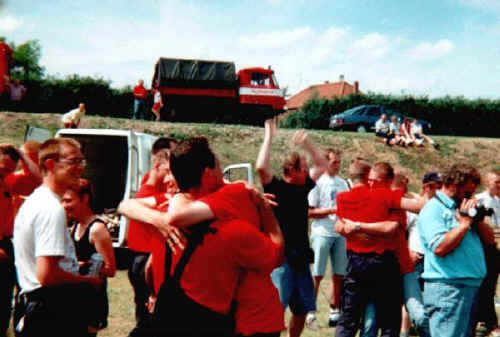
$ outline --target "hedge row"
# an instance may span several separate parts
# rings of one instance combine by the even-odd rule
[[[283,123],[286,128],[328,129],[329,120],[332,115],[362,104],[373,104],[382,105],[397,110],[406,115],[426,120],[432,123],[432,133],[450,135],[500,137],[500,100],[480,99],[473,100],[462,97],[445,97],[431,99],[424,97],[383,95],[370,93],[365,95],[353,95],[337,99],[326,100],[314,97],[306,103],[300,111],[289,115]],[[23,111],[39,113],[64,113],[76,107],[81,102],[86,102],[87,114],[114,117],[131,117],[133,108],[133,98],[131,86],[120,89],[111,88],[111,81],[85,76],[72,75],[61,79],[51,76],[23,83],[28,89],[22,107]],[[204,102],[205,112],[197,108],[190,121],[201,121],[201,114],[207,118],[207,109],[213,117],[213,121],[238,124],[263,124],[254,120],[245,115],[267,115],[262,111],[233,111],[234,109],[222,109],[219,105],[214,108],[208,107]],[[181,120],[185,113],[178,112],[177,120]],[[153,117],[148,108],[148,119]],[[169,115],[168,111],[163,115]]]
[[[62,79],[54,77],[49,77],[36,81],[26,81],[22,84],[28,89],[22,103],[21,109],[26,112],[43,113],[64,113],[77,107],[80,102],[84,102],[86,105],[87,114],[92,115],[119,117],[127,117],[131,116],[133,108],[133,101],[132,88],[128,87],[121,89],[115,89],[110,86],[111,82],[100,78],[85,77],[76,75],[72,75]]]
[[[366,95],[354,95],[332,100],[313,98],[306,103],[299,112],[289,114],[283,123],[286,128],[328,129],[330,117],[353,107],[364,104],[370,104],[383,105],[392,109],[398,110],[405,115],[429,121],[432,125],[432,133],[437,134],[468,136],[500,137],[500,100],[480,99],[473,100],[462,97],[444,97],[431,99],[425,97],[383,95],[370,93]]]

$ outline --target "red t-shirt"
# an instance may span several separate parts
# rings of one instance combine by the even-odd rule
[[[160,184],[158,185],[160,186],[155,187],[156,191],[156,193],[153,193],[153,195],[157,193],[164,193],[168,193],[172,195],[177,191],[177,187],[173,177],[172,178],[172,179],[167,180],[167,181]],[[149,179],[150,173],[151,172],[147,172],[143,177],[141,181],[141,186],[146,184],[147,180]],[[136,198],[138,197],[136,194]]]
[[[152,225],[141,222],[140,221],[130,220],[129,224],[128,233],[128,247],[133,251],[146,253],[150,252],[151,247],[150,242],[152,236],[155,232],[159,233]],[[166,201],[165,193],[162,189],[151,185],[143,184],[140,188],[138,192],[136,193],[135,198],[142,198],[154,196],[159,195],[163,195]]]
[[[136,85],[133,90],[133,94],[135,98],[142,99],[146,99],[148,95],[147,91],[143,85]]]
[[[158,294],[161,286],[164,281],[165,271],[165,265],[166,243],[165,239],[161,233],[157,230],[154,230],[151,237],[150,244],[150,249],[152,261],[153,285],[154,290],[155,294]],[[162,201],[164,194],[160,194],[155,197],[158,205],[157,210],[164,212],[168,212],[168,200]],[[176,254],[172,254],[172,265],[176,264],[180,258],[182,252],[177,252]],[[171,272],[174,270],[172,268]]]
[[[390,209],[399,209],[404,192],[400,190],[391,190],[387,188],[374,188],[370,189],[367,185],[353,187],[350,191],[341,192],[337,196],[337,214],[339,218],[344,218],[355,221],[370,223],[389,220]],[[360,253],[366,253],[373,252],[381,254],[386,250],[395,250],[394,240],[377,240],[376,244],[367,245],[366,242],[350,239],[346,239],[346,249]]]
[[[235,317],[236,325],[235,329],[237,334],[250,335],[257,333],[269,333],[281,331],[285,328],[284,321],[284,311],[279,296],[278,292],[271,279],[270,274],[271,270],[267,270],[259,272],[248,270],[241,275],[239,286],[235,297],[237,302]],[[241,219],[247,221],[256,228],[260,230],[260,218],[259,213],[252,202],[248,191],[243,183],[227,184],[216,192],[199,200],[208,205],[217,219]],[[273,268],[278,267],[281,263],[277,261]]]
[[[12,237],[13,231],[14,220],[17,210],[21,205],[23,200],[21,196],[26,196],[32,193],[35,188],[39,186],[41,182],[36,179],[30,174],[28,170],[24,169],[22,171],[9,174],[4,179],[4,188],[0,188],[0,238],[8,237]]]
[[[406,212],[402,210],[391,210],[389,220],[393,220],[399,222],[400,226],[397,230],[396,237],[394,238],[395,242],[395,253],[398,259],[400,266],[401,274],[406,274],[414,271],[414,265],[410,257],[408,242],[406,237],[407,219]]]
[[[198,303],[220,313],[227,314],[230,309],[231,302],[235,295],[242,269],[251,269],[264,272],[268,272],[274,268],[279,259],[280,247],[271,242],[268,237],[259,231],[252,225],[245,221],[236,219],[227,221],[217,220],[210,226],[218,230],[216,234],[208,234],[204,237],[203,244],[196,249],[186,266],[180,282],[185,294]]]

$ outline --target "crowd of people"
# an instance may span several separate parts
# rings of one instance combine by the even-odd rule
[[[389,121],[386,114],[382,114],[375,124],[375,135],[381,139],[383,143],[389,146],[396,145],[404,147],[413,146],[422,146],[426,143],[438,148],[439,144],[423,133],[423,128],[417,119],[404,118],[401,124],[398,116],[392,115]]]
[[[267,120],[256,166],[264,192],[245,182],[225,182],[217,154],[203,136],[179,140],[160,137],[151,149],[151,167],[135,197],[121,201],[118,211],[130,219],[128,244],[133,256],[128,275],[134,292],[136,325],[128,336],[232,336],[277,337],[287,328],[289,337],[300,336],[306,326],[314,330],[321,324],[317,316],[316,300],[329,259],[332,285],[328,326],[335,327],[335,336],[408,336],[412,325],[420,336],[471,336],[480,324],[493,336],[500,335],[494,300],[498,278],[498,249],[494,234],[500,223],[500,171],[492,169],[484,177],[485,192],[473,196],[483,180],[475,168],[465,164],[453,164],[444,172],[428,172],[423,176],[421,194],[408,193],[409,178],[385,162],[371,163],[360,157],[349,162],[346,177],[339,177],[343,156],[338,148],[319,148],[302,129],[293,134],[292,141],[299,150],[285,155],[280,178],[270,165],[277,129],[276,120]],[[78,142],[66,137],[39,142],[27,142],[19,149],[9,144],[0,144],[0,265],[3,270],[0,336],[6,334],[11,316],[12,297],[15,293],[14,330],[18,336],[60,335],[93,336],[107,326],[108,306],[106,279],[115,275],[116,267],[111,238],[104,220],[93,207],[92,182],[81,178],[86,162]],[[286,325],[284,313],[290,307],[291,320]],[[312,223],[309,237],[309,218]]]

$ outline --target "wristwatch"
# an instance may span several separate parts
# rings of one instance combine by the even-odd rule
[[[361,228],[361,224],[360,222],[356,222],[355,227],[355,231],[358,232],[359,232]]]

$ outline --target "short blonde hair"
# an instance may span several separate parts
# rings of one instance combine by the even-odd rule
[[[60,156],[63,146],[68,146],[76,148],[81,150],[81,146],[79,142],[71,138],[54,138],[46,140],[40,147],[39,154],[39,166],[43,174],[46,174],[47,171],[45,165],[45,160],[50,159],[58,160]]]
[[[348,169],[349,176],[352,182],[366,182],[368,178],[369,172],[371,168],[367,161],[362,158],[357,157],[357,158],[352,159],[350,165]]]

